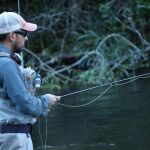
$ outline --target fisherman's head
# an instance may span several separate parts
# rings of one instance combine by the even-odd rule
[[[15,52],[20,52],[25,46],[25,41],[29,40],[28,39],[27,34],[28,31],[35,31],[37,29],[37,25],[32,23],[30,23],[24,20],[21,16],[16,13],[12,12],[4,12],[0,14],[0,42],[10,46],[11,50],[13,50]]]

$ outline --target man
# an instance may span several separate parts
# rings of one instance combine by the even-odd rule
[[[46,94],[39,97],[36,97],[30,94],[25,86],[21,72],[14,58],[14,53],[19,51],[24,48],[26,40],[28,40],[27,35],[27,31],[34,31],[37,29],[37,25],[32,23],[27,22],[19,15],[13,12],[5,12],[0,15],[0,150],[33,150],[32,141],[30,137],[31,127],[36,121],[36,118],[40,116],[44,116],[48,114],[50,107],[54,105],[57,100],[59,100],[59,96],[55,96],[50,94]]]

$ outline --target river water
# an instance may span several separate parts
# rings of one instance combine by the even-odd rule
[[[85,107],[75,108],[64,107],[59,105],[57,105],[52,109],[47,118],[47,131],[46,128],[46,119],[40,119],[40,126],[38,122],[34,127],[32,136],[35,150],[44,150],[42,145],[46,145],[45,148],[47,150],[150,150],[150,79],[140,79],[128,84],[120,86],[113,86],[103,97],[99,99],[95,102]],[[62,98],[61,102],[65,104],[74,105],[78,105],[89,102],[95,98],[108,87],[103,87],[79,94],[74,95]],[[83,88],[81,87],[76,87],[66,91],[64,90],[59,93],[64,94],[72,92]],[[45,93],[48,91],[42,91]],[[39,127],[40,129],[40,134],[39,133]],[[40,135],[42,137],[41,141]]]

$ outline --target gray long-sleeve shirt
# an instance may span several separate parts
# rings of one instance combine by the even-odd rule
[[[0,84],[3,88],[6,93],[6,97],[2,99],[0,94],[0,123],[3,122],[7,121],[8,122],[12,122],[12,120],[16,123],[33,123],[35,122],[34,117],[43,116],[47,115],[50,103],[49,99],[47,95],[43,95],[39,97],[32,96],[27,90],[24,83],[21,72],[18,66],[15,61],[14,62],[11,58],[5,57],[0,57]],[[1,44],[0,45],[0,52],[10,53],[10,50],[5,47]]]

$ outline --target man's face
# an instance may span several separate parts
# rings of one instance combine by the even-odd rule
[[[13,44],[14,53],[15,52],[18,53],[16,52],[21,52],[25,46],[25,42],[28,40],[27,35],[27,31],[23,30],[19,30],[14,32],[16,35],[16,39]]]

